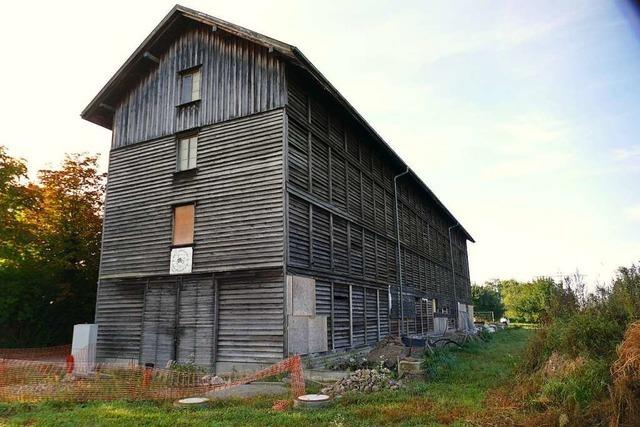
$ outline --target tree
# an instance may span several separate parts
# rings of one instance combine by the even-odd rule
[[[471,290],[472,294],[472,300],[474,307],[474,313],[485,311],[494,313],[494,317],[498,319],[503,315],[505,309],[502,300],[502,298],[498,289],[494,284],[487,283],[483,286],[473,284]]]
[[[30,244],[33,238],[33,230],[25,220],[25,214],[37,204],[37,192],[35,187],[27,182],[27,166],[24,160],[11,157],[6,152],[6,148],[0,145],[0,267],[13,265],[17,263],[24,262],[29,253]]]
[[[3,225],[9,223],[12,231],[2,230],[3,243],[0,256],[0,323],[4,332],[0,335],[0,346],[36,346],[69,343],[74,324],[93,321],[96,284],[98,275],[102,220],[102,205],[105,175],[98,172],[96,156],[68,155],[59,170],[40,170],[37,184],[21,183],[26,180],[27,172],[25,161],[10,158],[0,146],[1,164],[7,166],[0,176]]]
[[[48,268],[48,275],[54,290],[54,298],[50,300],[49,323],[60,336],[56,340],[62,342],[70,336],[73,324],[93,320],[96,285],[98,275],[102,225],[102,210],[105,175],[98,172],[97,165],[97,156],[75,155],[66,157],[60,170],[41,170],[38,175],[40,184],[41,201],[36,219],[42,261]]]
[[[539,278],[533,281],[524,283],[513,280],[501,281],[499,286],[506,309],[506,314],[509,318],[520,321],[532,323],[538,323],[549,317],[552,306],[552,297],[557,290],[562,288],[562,285],[556,283],[550,278]]]

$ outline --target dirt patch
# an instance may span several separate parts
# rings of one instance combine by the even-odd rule
[[[386,367],[391,369],[397,365],[398,359],[407,356],[409,352],[408,348],[404,346],[400,337],[394,336],[388,336],[381,341],[370,351],[366,357],[367,361],[373,364],[383,363]]]

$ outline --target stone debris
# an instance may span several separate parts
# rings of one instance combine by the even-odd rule
[[[330,396],[337,396],[349,392],[361,392],[365,393],[376,392],[385,389],[397,390],[401,387],[401,383],[393,378],[390,370],[384,367],[379,369],[360,369],[354,372],[349,376],[338,381],[333,385],[323,388],[321,392]]]
[[[216,375],[212,376],[213,375],[206,375],[202,377],[201,376],[200,383],[203,385],[209,385],[213,386],[222,385],[227,383],[224,379]]]

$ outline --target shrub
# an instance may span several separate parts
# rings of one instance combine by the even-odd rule
[[[491,341],[493,338],[494,334],[483,328],[478,332],[478,336],[482,341],[487,342]]]
[[[421,367],[425,373],[428,379],[436,379],[445,375],[452,369],[456,361],[456,357],[448,350],[442,347],[433,349],[433,351],[425,351],[423,359],[421,363]]]
[[[578,298],[573,298],[571,293],[557,287],[551,290],[548,312],[550,316],[545,323],[545,328],[539,330],[531,339],[523,354],[520,367],[521,372],[527,374],[526,381],[537,382],[535,395],[539,403],[551,405],[564,411],[574,409],[574,413],[593,414],[602,422],[603,414],[614,411],[615,420],[636,419],[640,413],[640,398],[634,401],[637,385],[629,386],[629,378],[635,378],[635,368],[630,368],[629,361],[637,359],[629,354],[640,355],[640,327],[633,331],[632,323],[640,318],[640,266],[621,268],[610,287],[598,289],[596,293]],[[616,355],[616,348],[621,342],[628,327],[627,338],[618,350],[618,360],[613,366],[614,378],[610,372]],[[607,399],[607,390],[611,390],[611,399]]]
[[[550,355],[546,343],[547,341],[548,329],[538,329],[535,334],[528,342],[522,355],[520,365],[520,371],[528,374],[532,373],[541,368]]]
[[[567,351],[571,356],[583,355],[598,358],[602,357],[611,358],[615,353],[616,345],[621,341],[626,325],[615,321],[614,319],[604,316],[596,310],[585,310],[571,317],[561,329],[561,340],[558,344]]]
[[[603,396],[607,389],[610,377],[609,372],[609,365],[605,360],[599,359],[588,359],[584,364],[568,375],[559,375],[548,380],[541,388],[541,400],[546,401],[552,404],[565,407],[576,407],[580,409],[584,409],[591,403]]]

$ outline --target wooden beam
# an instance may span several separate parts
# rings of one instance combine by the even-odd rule
[[[157,64],[160,64],[160,59],[149,52],[147,51],[148,52],[144,52],[143,57],[144,58],[149,60]]]
[[[331,322],[331,346],[332,350],[335,350],[335,328],[334,301],[334,282],[332,281],[331,280],[330,284],[331,302],[330,300]]]
[[[173,345],[173,355],[172,359],[177,362],[178,357],[179,337],[179,324],[180,318],[179,314],[180,300],[180,294],[183,280],[183,276],[179,276],[176,282],[175,310],[174,315]]]
[[[142,360],[144,347],[144,325],[145,313],[147,301],[147,295],[149,287],[150,279],[147,279],[145,285],[143,296],[143,300],[141,320],[140,346],[138,362],[141,365],[145,362]]]
[[[334,245],[334,230],[333,213],[329,212],[329,220],[330,218],[329,227],[330,249],[330,268],[331,272],[335,272],[335,265],[334,260],[335,256]]]
[[[352,257],[351,244],[351,222],[347,220],[347,257],[348,265],[347,267],[350,274],[352,273],[352,260],[351,255]]]
[[[214,322],[213,326],[212,359],[212,370],[215,375],[216,372],[217,353],[218,341],[218,335],[219,313],[219,286],[218,281],[214,274],[212,274],[212,277],[214,289]]]
[[[314,263],[313,258],[314,258],[313,247],[313,204],[309,203],[309,211],[308,215],[309,219],[309,267],[313,267]]]
[[[349,334],[350,348],[353,347],[353,316],[352,295],[352,286],[350,283],[349,288]]]
[[[329,203],[333,204],[333,193],[332,172],[332,148],[329,144],[328,147],[328,170],[329,172],[328,181]]]
[[[112,112],[115,112],[116,110],[115,108],[109,105],[104,103],[100,103],[99,106],[102,108]]]
[[[378,288],[376,291],[376,299],[377,329],[377,340],[380,341],[381,337],[381,331],[380,310],[380,291]]]
[[[368,343],[368,339],[367,334],[368,336],[367,311],[367,287],[363,288],[363,304],[364,310],[363,308],[364,316],[364,337],[365,345]]]

